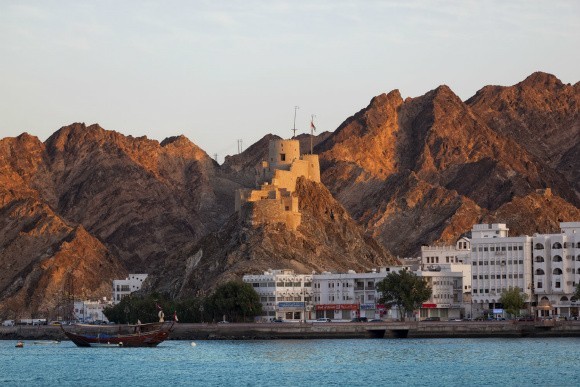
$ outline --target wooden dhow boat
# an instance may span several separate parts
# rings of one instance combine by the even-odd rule
[[[64,334],[79,347],[154,347],[168,338],[169,334],[172,330],[174,322],[162,322],[128,325],[107,326],[79,324],[71,326],[66,329],[61,325]]]

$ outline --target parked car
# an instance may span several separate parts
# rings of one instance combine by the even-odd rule
[[[368,321],[372,323],[380,322],[384,322],[384,320],[380,319],[372,319]]]
[[[283,323],[284,321],[284,320],[280,318],[275,318],[277,319],[272,320],[272,322],[277,323]]]
[[[3,320],[2,326],[13,326],[15,325],[15,321],[13,320],[5,320],[4,322]]]
[[[439,321],[441,320],[440,317],[428,317],[424,320],[422,321]]]
[[[319,318],[314,321],[316,322],[329,322],[333,321],[329,318]]]
[[[218,324],[229,324],[229,321],[223,320],[221,321],[219,321]]]

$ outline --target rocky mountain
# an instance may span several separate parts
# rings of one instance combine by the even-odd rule
[[[527,102],[516,103],[520,116],[502,115],[503,121],[494,120],[494,106],[510,99],[502,95],[504,88],[485,88],[465,104],[446,86],[441,86],[420,97],[403,100],[397,90],[373,98],[367,107],[348,119],[325,141],[316,148],[323,167],[322,180],[355,219],[362,224],[391,252],[398,255],[417,255],[421,244],[451,241],[469,230],[472,224],[483,221],[505,222],[505,209],[509,208],[514,216],[518,213],[529,213],[532,206],[538,218],[520,218],[521,222],[508,225],[516,236],[524,231],[547,232],[540,224],[550,218],[549,229],[557,229],[559,221],[579,220],[579,201],[573,175],[548,164],[539,151],[535,153],[509,127],[517,127],[516,122],[530,122],[518,128],[529,130],[527,137],[541,143],[546,126],[534,122],[539,117],[545,117],[551,133],[563,130],[568,143],[557,151],[552,149],[549,156],[556,160],[579,159],[570,155],[578,146],[578,86],[553,87],[555,77],[544,74],[535,74],[513,89],[523,88],[527,91],[521,98]],[[546,188],[551,188],[552,198],[557,198],[558,206],[544,206],[544,196],[535,193]],[[542,100],[543,105],[535,106],[530,100]],[[537,82],[538,77],[549,82]],[[568,105],[562,108],[563,99]]]
[[[109,295],[112,278],[124,278],[128,272],[150,272],[149,289],[166,291],[178,297],[209,289],[220,281],[272,268],[293,268],[299,272],[361,270],[393,262],[393,256],[417,255],[422,244],[452,242],[478,222],[507,222],[512,235],[557,231],[559,222],[580,220],[579,171],[580,124],[578,113],[579,85],[566,85],[550,74],[536,73],[512,87],[486,86],[465,102],[444,85],[415,98],[403,99],[397,90],[374,97],[368,106],[345,120],[336,131],[297,137],[305,154],[312,143],[320,158],[322,184],[299,180],[297,192],[303,222],[295,233],[275,224],[252,226],[242,214],[234,214],[234,191],[240,187],[253,188],[256,168],[267,155],[269,141],[277,137],[267,135],[238,155],[228,156],[221,166],[182,135],[159,142],[142,137],[137,138],[79,123],[61,128],[43,143],[29,134],[0,140],[0,283],[0,313],[24,314],[56,309],[71,293],[93,297]]]

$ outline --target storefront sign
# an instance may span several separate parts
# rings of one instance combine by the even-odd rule
[[[372,310],[376,309],[376,305],[374,303],[372,303],[367,304],[360,304],[360,309],[363,310]]]
[[[423,303],[422,306],[422,308],[436,308],[437,306],[437,304],[429,303]]]
[[[359,304],[323,304],[319,305],[316,305],[316,309],[317,311],[324,310],[358,310],[359,308]]]
[[[279,308],[304,308],[304,302],[279,302],[278,305]]]

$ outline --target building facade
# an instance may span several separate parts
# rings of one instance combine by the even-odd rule
[[[532,266],[532,238],[528,236],[508,237],[509,230],[506,224],[477,224],[472,227],[471,250],[470,256],[472,275],[472,309],[474,315],[481,315],[485,312],[497,314],[504,314],[497,308],[502,292],[511,288],[519,288],[527,301],[527,308],[531,308],[533,300],[532,295],[533,289]]]
[[[99,321],[108,322],[107,317],[103,313],[105,308],[113,305],[113,302],[105,297],[103,299],[96,301],[85,300],[83,301],[74,301],[74,314],[75,320],[80,321],[84,323],[91,323]]]
[[[148,275],[146,274],[130,274],[127,278],[123,280],[113,280],[113,303],[116,304],[120,302],[122,298],[132,293],[141,289],[143,283],[146,279]]]
[[[312,275],[295,274],[293,270],[287,269],[280,270],[269,270],[259,275],[243,275],[243,281],[252,285],[254,289],[260,297],[263,313],[257,320],[266,322],[281,319],[285,321],[296,322],[309,320],[313,318],[312,296]]]
[[[576,286],[580,281],[580,222],[564,222],[560,224],[561,234],[536,234],[532,237],[533,243],[533,288],[536,298],[537,311],[535,315],[540,317],[555,316],[565,318],[578,317],[580,304],[574,296]]]

